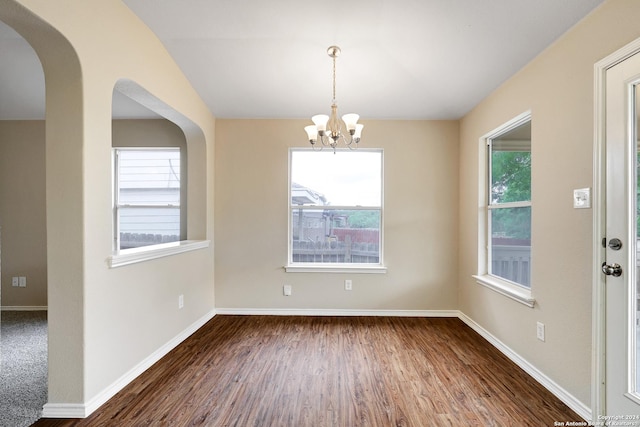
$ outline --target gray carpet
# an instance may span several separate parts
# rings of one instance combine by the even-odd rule
[[[29,426],[40,418],[43,406],[47,400],[47,320],[45,311],[1,311],[0,319],[0,427],[16,427]]]

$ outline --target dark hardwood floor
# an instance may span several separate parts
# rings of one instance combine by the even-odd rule
[[[125,388],[89,417],[82,420],[62,420],[42,419],[33,425],[40,427],[51,426],[270,426],[553,426],[554,422],[583,421],[580,417],[461,321],[453,318],[322,317],[217,316]]]

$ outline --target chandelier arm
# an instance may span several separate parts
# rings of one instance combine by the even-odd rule
[[[349,142],[346,142],[347,140],[345,136],[345,145],[351,149],[352,150],[353,150],[357,149],[360,138],[358,137],[354,137],[353,135],[349,134]]]

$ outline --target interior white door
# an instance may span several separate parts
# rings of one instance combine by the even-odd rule
[[[606,262],[601,265],[606,278],[605,290],[606,298],[605,412],[611,420],[630,422],[634,425],[640,425],[640,394],[638,340],[640,329],[638,311],[638,196],[637,102],[640,82],[640,54],[636,54],[606,71],[606,237],[603,242],[606,246]]]

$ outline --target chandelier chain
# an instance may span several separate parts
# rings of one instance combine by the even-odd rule
[[[333,96],[332,103],[335,104],[336,102],[336,56],[334,55],[332,59],[333,59]]]

